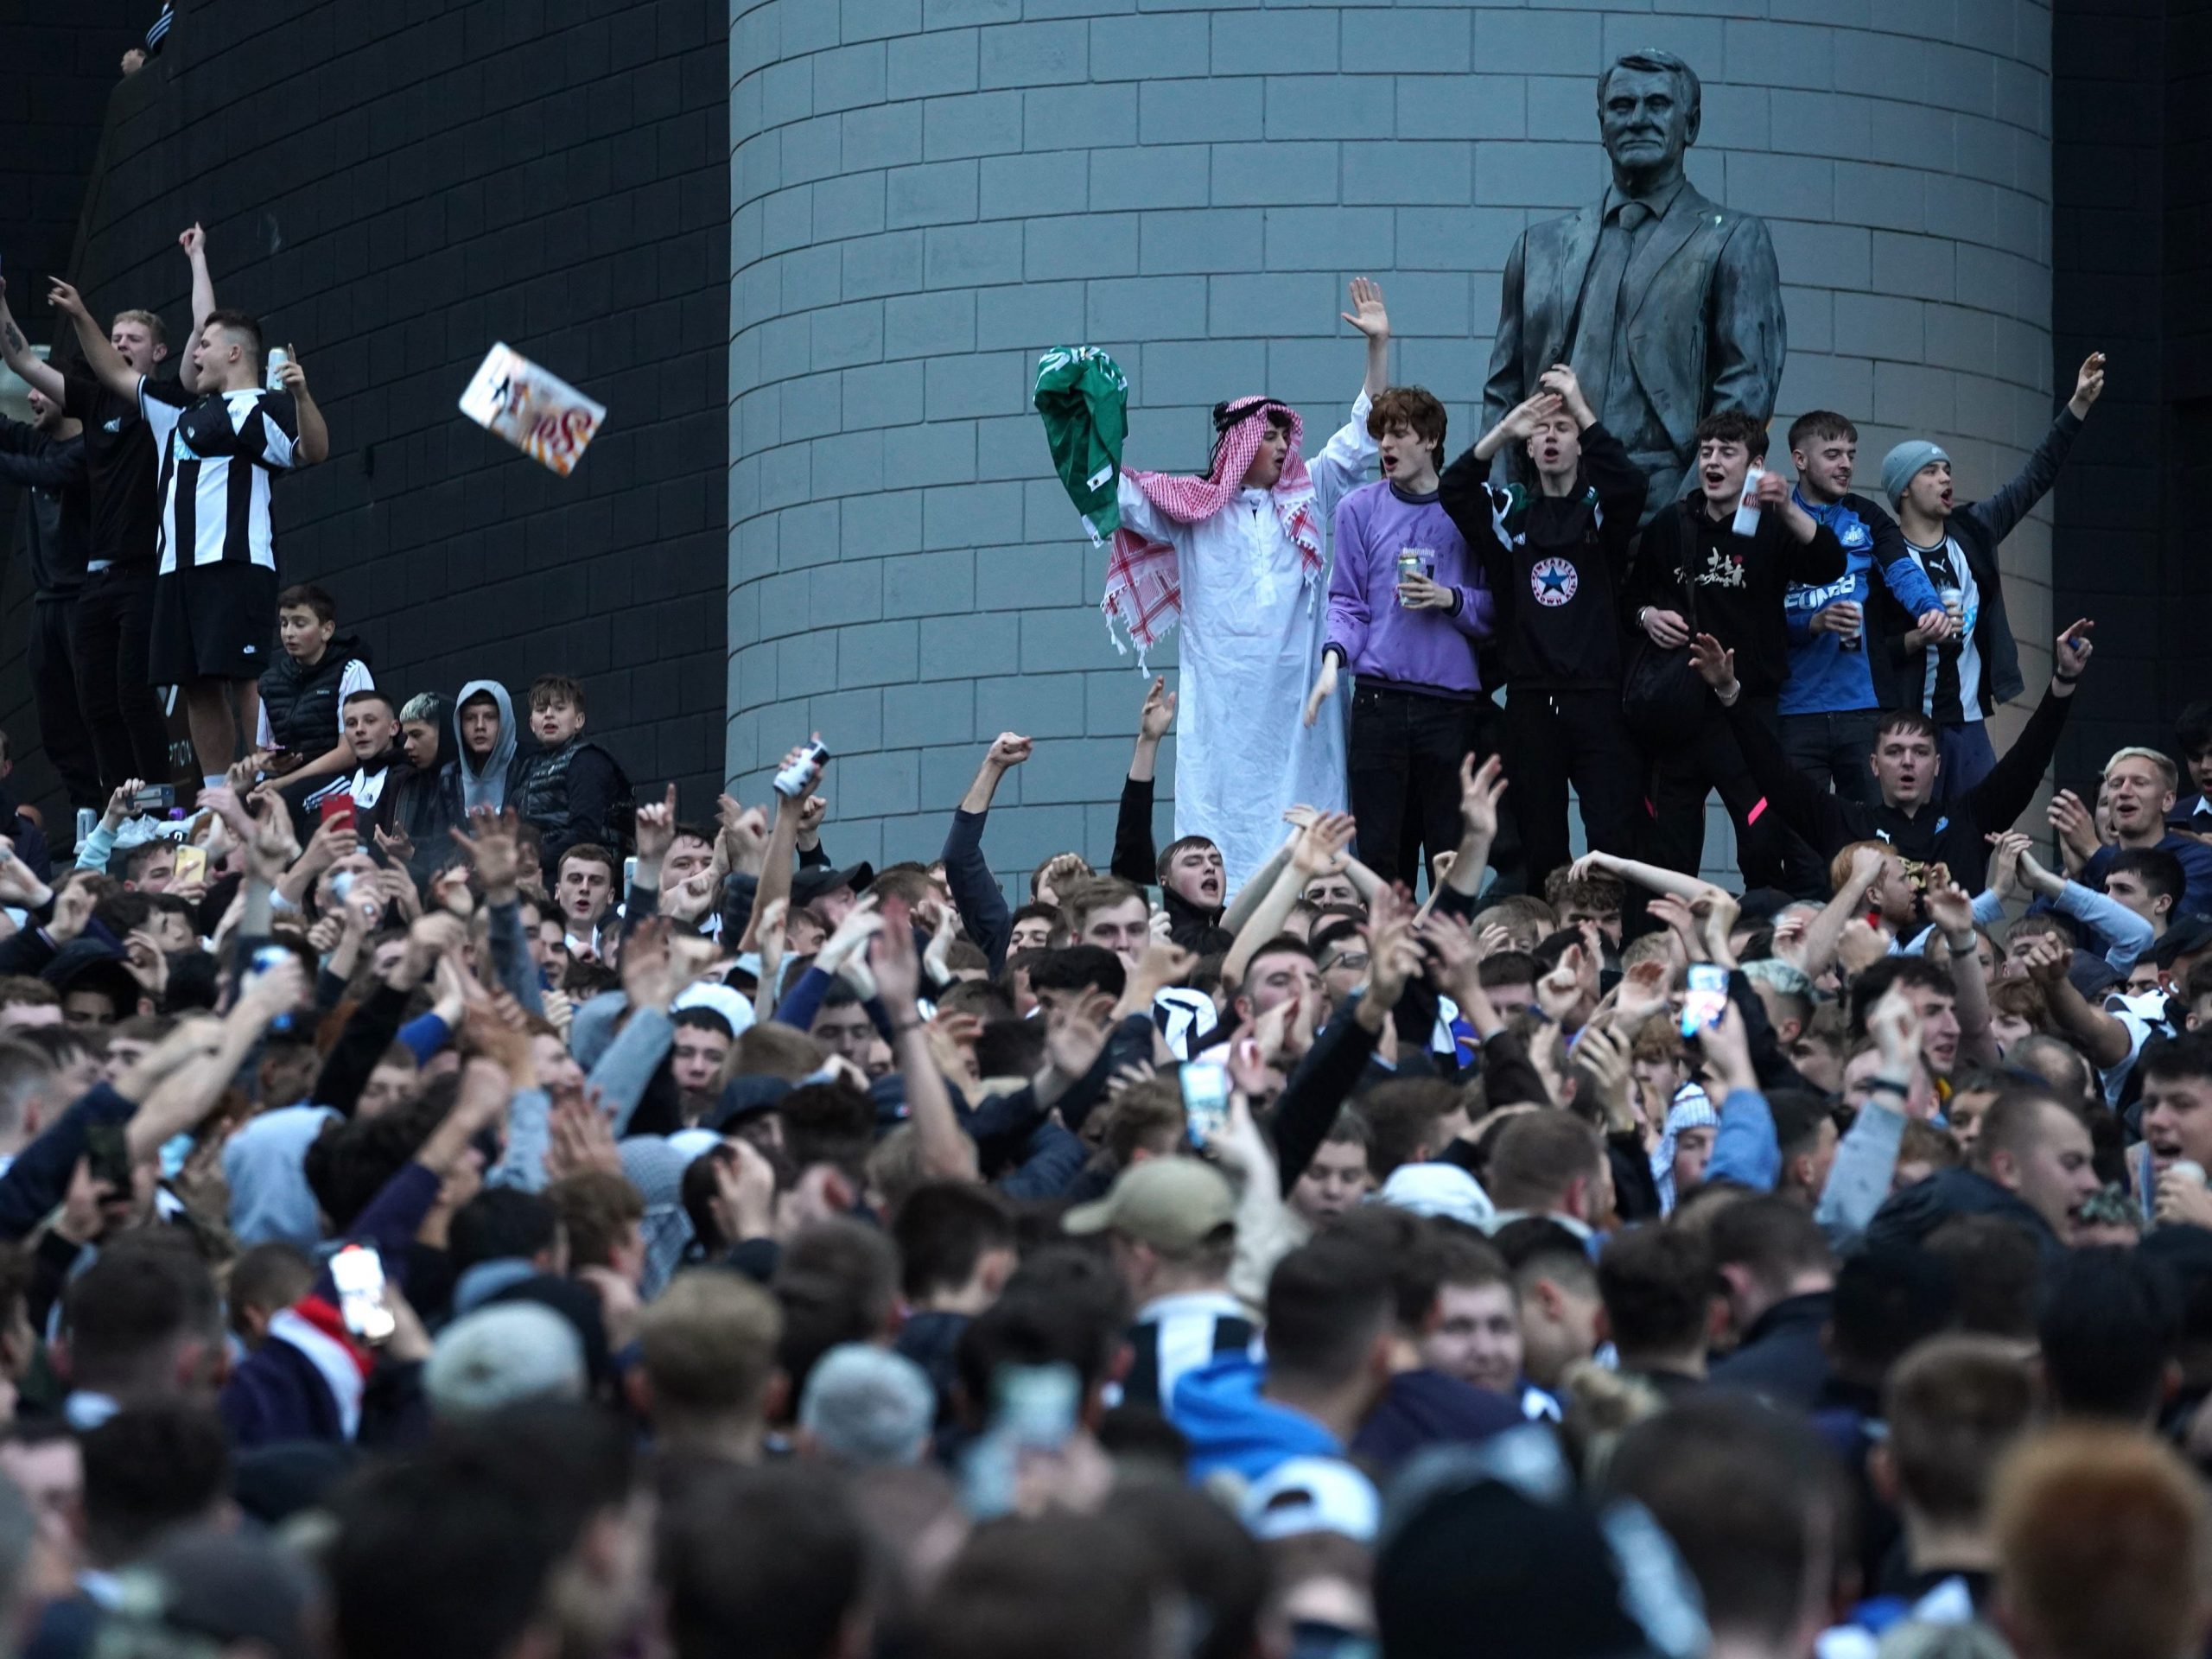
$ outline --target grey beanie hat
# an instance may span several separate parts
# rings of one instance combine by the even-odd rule
[[[579,1402],[586,1396],[588,1380],[583,1342],[568,1319],[536,1301],[493,1302],[454,1321],[439,1334],[423,1373],[423,1388],[435,1418],[448,1421],[534,1401]]]
[[[811,1370],[802,1399],[798,1421],[830,1455],[857,1465],[910,1465],[918,1462],[928,1445],[936,1412],[935,1393],[925,1372],[911,1360],[895,1352],[855,1342],[832,1347]]]
[[[1897,506],[1912,479],[1923,468],[1934,462],[1949,462],[1950,457],[1940,446],[1923,439],[1911,439],[1897,444],[1887,454],[1881,467],[1882,488],[1892,508]]]

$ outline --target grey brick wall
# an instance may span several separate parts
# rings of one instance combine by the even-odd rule
[[[816,728],[842,758],[830,783],[839,857],[929,857],[986,741],[1008,726],[1038,737],[1037,756],[1002,788],[989,839],[995,865],[1010,874],[1071,845],[1103,857],[1141,683],[1096,613],[1104,559],[1084,545],[1026,399],[1036,351],[1078,339],[1110,348],[1132,377],[1129,464],[1183,469],[1204,461],[1212,401],[1259,387],[1300,404],[1310,429],[1338,424],[1361,375],[1358,340],[1336,317],[1352,274],[1384,282],[1397,334],[1395,372],[1446,400],[1454,445],[1471,440],[1506,251],[1522,226],[1587,200],[1603,186],[1592,79],[1611,55],[1649,44],[1681,51],[1705,79],[1704,130],[1690,171],[1709,195],[1770,219],[1787,286],[1792,349],[1777,422],[1828,404],[1859,421],[1865,474],[1908,430],[1944,442],[1969,493],[2007,477],[2051,414],[2050,10],[2037,0],[1738,0],[1723,17],[1711,5],[1268,5],[1147,0],[732,0],[728,774],[755,798],[784,747]],[[2032,683],[2049,655],[2049,541],[2043,513],[2006,546],[2007,592]],[[1707,856],[1728,857],[1724,821]]]

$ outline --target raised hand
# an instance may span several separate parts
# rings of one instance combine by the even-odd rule
[[[1292,864],[1301,878],[1300,884],[1336,869],[1356,830],[1355,820],[1347,813],[1324,813],[1301,832],[1292,855]]]
[[[1949,942],[1964,936],[1970,938],[1974,924],[1972,897],[1951,880],[1947,867],[1938,864],[1931,868],[1924,895],[1928,913]]]
[[[2015,957],[2031,978],[2047,985],[2066,979],[2071,966],[2073,951],[2053,935],[2037,934],[2018,943],[2015,949]]]
[[[894,897],[883,902],[868,946],[868,958],[878,994],[894,1019],[914,1007],[919,982],[920,967],[914,949],[911,915],[904,901]]]
[[[1166,689],[1164,676],[1155,676],[1150,683],[1141,710],[1140,735],[1143,740],[1155,742],[1164,738],[1172,727],[1178,705],[1178,694]]]
[[[1388,340],[1391,332],[1382,287],[1366,276],[1353,278],[1348,288],[1354,310],[1340,314],[1343,319],[1370,340]]]
[[[2020,869],[2020,856],[2028,851],[2030,842],[2026,834],[2008,831],[1986,833],[1984,839],[1993,849],[1986,875],[1988,888],[2003,899],[2018,899],[2026,896]]]
[[[2102,352],[2089,353],[2077,372],[2076,385],[2069,406],[2079,405],[2073,410],[2078,419],[2100,398],[2105,385],[2107,359]]]
[[[1690,661],[1694,669],[1706,683],[1716,691],[1722,691],[1736,683],[1734,651],[1724,649],[1713,635],[1700,632],[1690,643]]]
[[[2095,625],[2093,620],[2084,618],[2075,621],[2055,642],[2054,672],[2063,681],[2076,680],[2086,667],[2094,652],[2094,645],[2090,636]]]
[[[1503,773],[1502,759],[1494,753],[1477,766],[1471,753],[1463,757],[1460,766],[1460,808],[1465,831],[1480,840],[1493,842],[1497,833],[1499,802],[1509,784]]]
[[[2075,871],[2098,852],[2102,845],[2093,816],[2075,792],[2063,789],[2054,796],[2047,809],[2047,820],[2058,833],[2069,870]]]
[[[1414,924],[1414,907],[1396,889],[1386,886],[1376,893],[1366,931],[1370,952],[1365,996],[1386,1007],[1394,1007],[1402,996],[1408,982],[1421,970],[1422,957]]]
[[[1580,423],[1586,425],[1592,417],[1591,410],[1575,372],[1568,364],[1555,364],[1539,377],[1539,385],[1545,391],[1556,394],[1568,411]]]
[[[672,844],[677,809],[677,789],[673,783],[667,784],[662,801],[639,805],[636,813],[637,857],[640,865],[660,865]]]
[[[57,277],[51,280],[48,301],[51,307],[73,317],[90,321],[89,312],[79,291],[69,283]]]
[[[456,827],[448,831],[453,840],[468,856],[486,891],[487,900],[500,903],[515,890],[519,871],[518,820],[512,806],[495,814],[490,808],[478,807],[469,813],[469,828],[473,834]]]
[[[1497,423],[1507,435],[1516,441],[1523,441],[1534,435],[1543,422],[1560,411],[1565,403],[1561,397],[1548,390],[1531,396],[1506,413]]]
[[[200,223],[195,222],[180,234],[178,240],[181,250],[188,258],[197,259],[205,253],[205,233]]]
[[[992,742],[987,755],[987,762],[1002,772],[1019,766],[1026,762],[1033,753],[1033,739],[1010,732],[1002,732]]]

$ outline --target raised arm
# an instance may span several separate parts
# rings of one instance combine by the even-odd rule
[[[7,304],[5,280],[0,280],[0,355],[16,375],[57,405],[66,403],[66,390],[62,373],[36,356]]]
[[[1009,732],[1001,734],[992,743],[952,820],[942,851],[947,884],[955,907],[972,939],[984,950],[995,975],[1002,964],[1010,933],[1009,912],[998,882],[993,878],[981,844],[982,829],[996,791],[1006,772],[1026,761],[1034,748],[1031,739]]]
[[[1989,773],[1964,797],[1962,805],[1985,830],[2009,828],[2031,802],[2055,754],[2076,685],[2093,654],[2093,621],[2082,618],[2068,628],[2055,642],[2053,675],[2047,690],[2012,747],[1996,760]]]
[[[1492,754],[1478,768],[1471,755],[1463,757],[1460,768],[1462,835],[1449,871],[1436,898],[1435,908],[1462,918],[1472,915],[1498,827],[1498,808],[1509,781],[1503,778],[1500,757]]]
[[[1153,823],[1158,749],[1173,723],[1178,703],[1178,694],[1166,690],[1164,675],[1153,677],[1141,709],[1140,724],[1118,810],[1109,873],[1142,886],[1159,880],[1157,852]]]
[[[923,1173],[929,1178],[974,1181],[979,1175],[977,1149],[956,1117],[949,1090],[931,1053],[917,1001],[919,975],[910,917],[904,903],[893,898],[883,906],[884,925],[870,945],[869,957],[878,995],[891,1022],[891,1047],[905,1085],[907,1108],[916,1130]]]
[[[73,320],[88,366],[97,378],[118,396],[136,402],[141,378],[98,327],[78,291],[72,285],[57,278],[54,280],[49,302]]]
[[[1926,893],[1927,912],[1942,938],[1955,988],[1955,1007],[1960,1031],[1960,1052],[1975,1061],[1993,1066],[2000,1058],[1993,1036],[1987,984],[1977,949],[1970,895],[1950,879],[1948,870],[1940,866],[1932,870]]]
[[[1847,924],[1864,912],[1866,891],[1880,878],[1886,860],[1883,852],[1870,844],[1854,850],[1848,874],[1828,902],[1811,921],[1794,954],[1795,964],[1809,977],[1818,979],[1832,963]]]
[[[324,416],[309,392],[304,367],[296,356],[285,364],[280,377],[283,388],[293,395],[297,412],[298,426],[298,460],[308,464],[316,464],[327,460],[329,451],[329,435]]]
[[[1733,650],[1724,650],[1712,635],[1700,633],[1690,641],[1692,664],[1730,715],[1730,723],[1754,781],[1783,819],[1824,856],[1859,836],[1834,798],[1801,772],[1788,759],[1772,733],[1759,720],[1737,714],[1742,690],[1735,672]]]
[[[1306,883],[1332,868],[1351,839],[1355,823],[1348,814],[1322,814],[1302,830],[1290,858],[1260,904],[1255,906],[1238,931],[1223,964],[1223,978],[1226,983],[1240,984],[1249,963],[1262,945],[1279,932]]]
[[[191,267],[193,327],[180,363],[179,383],[187,391],[196,392],[200,390],[190,345],[197,338],[216,306],[213,287],[206,257],[204,230],[196,221],[179,236],[179,244]]]
[[[1349,288],[1354,310],[1339,315],[1366,338],[1366,365],[1363,391],[1369,401],[1379,396],[1389,385],[1388,349],[1390,337],[1390,326],[1381,285],[1364,276],[1353,279]]]
[[[2120,1065],[2134,1052],[2134,1039],[2126,1025],[2106,1011],[2089,1003],[2074,986],[2069,976],[2072,952],[2061,941],[2048,936],[2036,936],[2018,944],[2020,960],[2031,976],[2043,985],[2050,1014],[2063,1033],[2077,1042],[2101,1071]]]
[[[778,797],[777,810],[746,931],[737,948],[741,953],[754,949],[754,933],[760,916],[770,904],[790,899],[794,874],[793,860],[805,798],[821,778],[823,767],[818,763],[797,795]],[[796,747],[785,755],[779,772],[797,764],[802,751]]]
[[[1998,541],[2003,540],[2051,487],[2091,408],[2101,395],[2105,383],[2106,358],[2102,353],[2093,353],[2080,366],[2074,394],[2017,475],[2000,488],[1967,509]]]

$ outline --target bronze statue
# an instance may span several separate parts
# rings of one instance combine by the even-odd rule
[[[1705,414],[1732,408],[1770,419],[1786,354],[1786,332],[1777,259],[1764,221],[1713,203],[1686,180],[1683,156],[1700,132],[1701,90],[1695,73],[1675,54],[1650,49],[1619,57],[1598,79],[1600,135],[1611,162],[1613,182],[1600,200],[1524,231],[1510,256],[1484,407],[1484,430],[1536,391],[1541,372],[1562,360],[1572,365],[1599,419],[1649,479],[1644,520],[1680,494],[1693,457],[1692,432]]]

